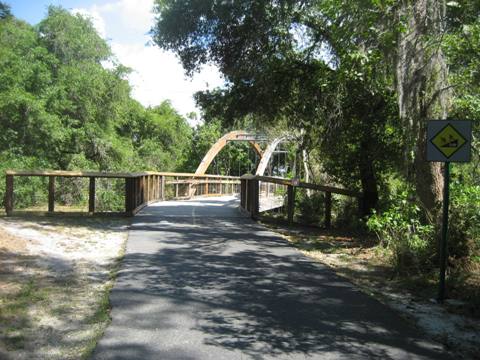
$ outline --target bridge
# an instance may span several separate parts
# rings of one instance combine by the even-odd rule
[[[48,212],[55,213],[56,178],[82,178],[88,180],[88,211],[93,214],[100,212],[96,207],[97,184],[104,180],[121,182],[124,196],[123,215],[133,216],[126,251],[115,285],[110,294],[112,322],[93,353],[93,359],[358,359],[449,359],[439,345],[427,339],[398,315],[351,284],[324,265],[306,257],[296,250],[283,238],[255,221],[271,209],[281,207],[289,224],[294,221],[296,191],[303,189],[322,192],[325,200],[323,226],[330,227],[333,196],[347,196],[360,199],[362,195],[352,190],[254,174],[237,177],[204,174],[208,158],[195,174],[158,172],[116,173],[49,171],[7,171],[5,207],[7,215],[15,215],[15,178],[41,177],[48,179]]]
[[[119,180],[123,182],[124,202],[124,209],[122,213],[128,216],[133,216],[146,206],[157,201],[164,201],[168,199],[184,200],[202,196],[237,195],[241,199],[240,207],[254,219],[258,218],[260,214],[274,209],[283,208],[289,223],[293,222],[295,209],[296,189],[300,188],[324,192],[324,225],[327,229],[331,224],[332,194],[344,195],[356,198],[361,202],[361,193],[345,189],[302,182],[295,179],[286,179],[275,177],[269,177],[264,175],[276,149],[282,141],[290,140],[291,136],[283,135],[271,140],[263,151],[258,141],[267,141],[266,137],[257,135],[243,130],[229,132],[216,141],[205,155],[194,173],[149,172],[129,173],[116,173],[72,171],[20,171],[6,170],[5,210],[7,215],[12,215],[15,206],[14,177],[35,177],[48,178],[48,213],[55,213],[56,179],[61,178],[88,178],[88,213],[92,214],[105,212],[96,208],[96,192],[98,180]],[[236,141],[247,141],[254,150],[260,159],[254,175],[245,175],[241,177],[205,174],[214,159],[227,144]],[[113,212],[110,208],[106,211]]]

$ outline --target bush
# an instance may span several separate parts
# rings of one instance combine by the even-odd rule
[[[296,190],[296,200],[298,212],[297,218],[299,222],[307,224],[323,224],[324,216],[325,196],[323,192],[314,192],[309,196],[305,190],[300,191]]]
[[[480,186],[462,184],[455,180],[451,185],[451,195],[449,217],[449,240],[448,244],[449,250],[449,256],[457,258],[469,258],[474,260],[475,256],[478,256],[480,251]]]
[[[420,221],[420,210],[418,206],[408,200],[408,194],[405,190],[396,198],[392,199],[392,206],[386,211],[381,214],[376,213],[368,219],[367,225],[370,230],[375,232],[381,242],[391,253],[393,263],[397,271],[401,272],[413,269],[419,271],[426,266],[430,267],[432,256],[435,253],[432,244],[435,244],[434,238],[435,234],[434,227],[430,225],[422,225]]]
[[[363,233],[367,231],[364,219],[360,217],[359,202],[358,198],[351,197],[347,196],[334,196],[332,200],[334,210],[332,214],[332,220],[335,227],[340,228],[347,229],[351,231],[358,233]]]

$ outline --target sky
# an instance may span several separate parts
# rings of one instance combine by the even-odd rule
[[[109,44],[115,56],[120,63],[134,70],[128,79],[133,89],[131,95],[145,106],[155,106],[166,100],[170,100],[175,109],[184,116],[193,111],[200,115],[200,111],[195,106],[193,94],[197,91],[216,88],[224,83],[218,70],[213,66],[205,66],[200,73],[191,78],[186,77],[179,61],[173,53],[162,50],[152,44],[151,38],[148,33],[154,21],[154,16],[152,12],[153,0],[32,0],[4,0],[11,6],[12,12],[16,17],[24,20],[34,25],[41,21],[46,15],[48,5],[60,5],[71,12],[90,16],[97,31]]]

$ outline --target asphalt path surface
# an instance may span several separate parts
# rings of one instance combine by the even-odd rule
[[[180,359],[184,360],[205,359],[450,359],[439,345],[426,339],[414,328],[390,309],[360,291],[327,267],[306,257],[289,245],[284,239],[240,214],[238,210],[238,202],[233,196],[158,203],[147,207],[133,219],[124,260],[115,285],[110,296],[112,308],[112,322],[94,352],[93,359]]]

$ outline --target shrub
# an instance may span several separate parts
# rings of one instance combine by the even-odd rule
[[[451,195],[449,217],[449,255],[458,258],[463,258],[467,257],[473,259],[479,254],[480,248],[480,186],[476,185],[465,185],[455,180],[451,185]]]
[[[405,191],[392,200],[392,206],[386,211],[381,214],[375,213],[371,216],[367,223],[368,228],[376,233],[382,245],[386,247],[390,252],[392,256],[392,261],[397,271],[402,272],[406,270],[414,269],[418,271],[426,266],[431,266],[431,256],[434,252],[431,244],[435,244],[434,239],[434,227],[430,225],[422,225],[420,221],[420,210],[418,206],[408,200],[408,193]]]
[[[324,192],[312,192],[309,196],[305,190],[300,191],[299,192],[297,188],[296,197],[296,201],[297,205],[298,213],[297,217],[300,222],[307,224],[323,224],[324,215],[325,197]]]

